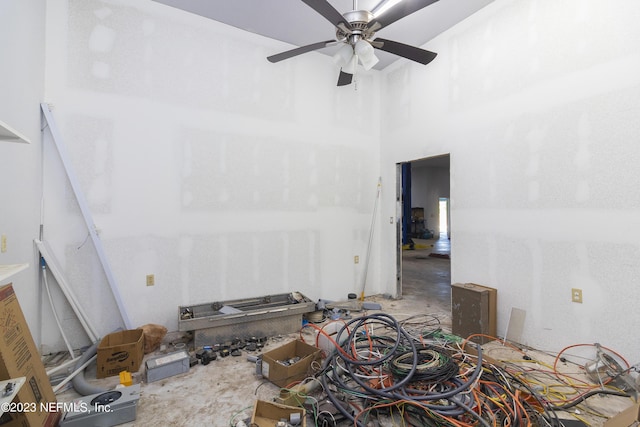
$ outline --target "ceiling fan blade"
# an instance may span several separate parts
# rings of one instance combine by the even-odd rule
[[[352,83],[353,75],[354,74],[345,73],[341,68],[337,84],[337,86],[344,86],[348,85]]]
[[[400,19],[436,2],[437,0],[405,0],[398,3],[368,23],[367,28],[375,32],[395,22]]]
[[[377,38],[370,44],[375,48],[400,56],[425,65],[431,62],[437,55],[437,53],[401,43],[385,39]]]
[[[326,40],[328,41],[319,42],[312,44],[300,47],[287,51],[267,57],[268,61],[275,63],[298,55],[320,49],[329,46],[329,45],[337,43],[335,40]]]
[[[312,8],[335,26],[339,28],[348,33],[351,33],[353,29],[350,23],[343,17],[341,13],[336,10],[327,0],[301,0],[306,4]]]

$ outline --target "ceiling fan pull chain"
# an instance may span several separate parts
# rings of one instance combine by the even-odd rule
[[[358,80],[357,75],[358,63],[359,59],[357,54],[354,53],[354,59],[355,65],[353,73],[354,92],[358,90]]]

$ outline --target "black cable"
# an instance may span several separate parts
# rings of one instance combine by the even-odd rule
[[[458,401],[456,397],[450,400],[453,402],[470,415],[478,421],[485,427],[491,427],[491,426],[487,421],[474,411],[468,406],[463,403]]]
[[[422,396],[411,396],[413,400],[435,400],[448,399],[466,390],[472,386],[480,375],[482,371],[482,349],[480,345],[476,344],[475,343],[477,352],[477,363],[471,375],[467,381],[463,382],[459,382],[458,386],[445,392],[435,393],[427,393]],[[412,392],[419,392],[421,391],[411,389]]]
[[[338,410],[341,414],[347,418],[358,427],[366,427],[360,421],[356,421],[354,416],[347,411],[342,405],[339,400],[334,394],[331,390],[327,381],[329,372],[335,373],[335,369],[325,371],[324,375],[321,376],[321,382],[324,390],[327,397],[331,402]],[[326,359],[325,363],[335,358],[335,353],[331,356]]]
[[[399,325],[396,319],[389,315],[384,313],[376,313],[354,319],[344,325],[338,332],[335,341],[342,342],[342,335],[345,330],[351,329],[347,338],[342,347],[348,355],[350,343],[356,341],[356,335],[362,326],[366,323],[375,320],[384,325],[392,325],[397,332],[397,336],[392,347],[388,349],[388,353],[380,358],[372,360],[361,361],[353,358],[349,358],[341,352],[338,353],[339,356],[351,364],[358,365],[367,365],[380,364],[392,357],[400,344],[402,334],[407,335]],[[412,341],[409,336],[409,340],[413,348],[416,348]]]
[[[477,361],[470,374],[464,380],[456,376],[460,370],[458,362],[443,351],[431,346],[417,345],[415,341],[392,316],[382,313],[376,313],[349,321],[337,332],[336,341],[344,343],[326,358],[319,376],[328,399],[343,416],[359,427],[364,427],[363,422],[356,420],[353,411],[343,405],[344,395],[360,397],[365,400],[365,406],[361,411],[371,411],[377,402],[400,400],[415,402],[418,406],[407,405],[406,409],[412,408],[412,416],[434,421],[421,425],[449,425],[445,417],[471,416],[484,427],[489,427],[488,422],[471,408],[481,405],[474,393],[468,393],[483,372],[482,348],[477,343],[469,343],[476,347]],[[372,336],[365,329],[377,324],[393,330],[392,336]],[[381,379],[373,385],[371,380],[387,371],[397,380],[392,384],[387,384]],[[416,388],[420,382],[430,384],[429,391]],[[418,407],[425,408],[421,412]]]
[[[565,410],[577,405],[584,401],[589,397],[599,394],[603,394],[616,396],[627,397],[631,397],[629,394],[622,392],[611,390],[601,389],[593,390],[586,393],[580,396],[574,400],[563,405],[559,406],[548,406],[552,409],[557,410]]]
[[[448,381],[459,373],[459,368],[456,362],[447,355],[431,346],[424,346],[417,348],[418,356],[418,363],[417,368],[413,377],[413,381],[419,381],[439,383]],[[402,378],[408,375],[408,364],[404,361],[412,354],[409,352],[403,352],[394,356],[389,364],[389,368],[395,378]]]
[[[393,398],[393,395],[389,392],[400,388],[411,381],[417,366],[418,357],[414,341],[411,338],[399,325],[394,317],[381,313],[377,313],[369,316],[365,316],[365,318],[386,318],[397,329],[398,337],[394,345],[387,355],[373,360],[364,361],[352,360],[345,357],[340,353],[337,354],[345,361],[346,366],[354,381],[360,385],[363,389],[372,394],[386,398]],[[354,371],[354,366],[361,366],[365,365],[374,366],[380,366],[384,362],[392,357],[399,345],[402,337],[406,339],[410,346],[412,355],[412,366],[407,376],[400,381],[390,386],[383,389],[376,389],[371,387],[359,378]],[[350,335],[350,340],[344,344],[347,346],[357,331],[355,328]]]
[[[338,399],[328,385],[329,372],[333,381],[341,388],[353,394],[363,394],[359,391],[348,387],[336,372],[336,365],[342,369],[336,362],[336,358],[340,358],[343,362],[351,379],[357,383],[360,387],[376,397],[386,396],[387,399],[392,396],[387,394],[366,385],[354,372],[354,366],[365,367],[379,367],[392,357],[404,338],[414,352],[413,362],[417,364],[417,355],[413,341],[399,325],[396,319],[389,315],[382,313],[374,313],[348,322],[339,330],[336,336],[336,342],[343,342],[341,337],[344,332],[352,328],[340,351],[332,353],[325,361],[323,370],[325,374],[320,378],[328,398],[343,415],[360,427],[364,427],[360,421],[356,421],[354,416],[345,409],[340,404]],[[393,327],[396,331],[396,337],[392,342],[391,346],[383,346],[387,353],[378,358],[366,360],[357,360],[356,355],[348,356],[352,345],[358,342],[357,335],[360,329],[366,322],[373,322]],[[410,380],[410,376],[391,387],[394,389],[401,387]],[[365,346],[359,348],[373,348],[372,344]]]
[[[498,383],[503,383],[502,378],[506,378],[508,376],[509,380],[517,384],[528,392],[531,397],[536,400],[537,404],[544,410],[544,414],[540,414],[549,424],[554,425],[554,421],[558,421],[559,420],[558,416],[555,412],[555,410],[547,405],[539,394],[532,389],[529,385],[522,381],[518,378],[505,371],[500,370],[502,375],[494,375]],[[492,365],[492,370],[498,370],[498,368]],[[524,402],[526,403],[526,399]]]

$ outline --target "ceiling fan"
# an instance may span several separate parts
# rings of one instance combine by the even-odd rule
[[[270,62],[275,63],[302,54],[338,44],[343,44],[333,56],[335,63],[341,66],[337,86],[344,86],[352,83],[358,60],[367,71],[378,62],[373,49],[385,51],[425,65],[431,62],[438,55],[433,52],[387,39],[379,38],[374,38],[376,32],[406,16],[436,2],[438,0],[406,0],[396,1],[384,0],[371,11],[365,10],[357,10],[357,0],[354,0],[354,10],[341,14],[326,0],[301,0],[334,25],[336,29],[336,35],[335,39],[323,41],[300,47],[267,57]]]

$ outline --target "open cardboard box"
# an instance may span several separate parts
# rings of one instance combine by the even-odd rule
[[[292,414],[299,419],[299,426],[306,427],[306,413],[305,409],[298,407],[288,406],[272,402],[258,400],[255,405],[253,414],[251,420],[251,425],[254,425],[258,427],[272,427],[282,420],[289,422]]]
[[[309,376],[312,372],[312,362],[321,360],[321,350],[300,340],[295,340],[273,350],[264,353],[262,357],[262,375],[273,383],[281,387],[286,387]],[[297,357],[301,358],[298,361],[287,366],[279,362],[290,360]]]
[[[141,366],[144,355],[144,338],[142,329],[135,329],[133,330],[125,330],[112,333],[103,337],[97,348],[97,370],[96,377],[99,379],[119,375],[121,371],[137,372]]]

